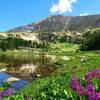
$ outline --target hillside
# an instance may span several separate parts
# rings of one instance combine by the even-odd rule
[[[77,16],[73,17],[69,16],[60,16],[62,15],[51,16],[45,19],[38,22],[39,23],[34,23],[23,26],[17,27],[13,29],[8,30],[7,32],[34,32],[32,31],[37,32],[54,32],[69,31],[67,30],[72,31],[81,31],[87,29],[97,28],[100,27],[100,14],[96,15],[82,16]]]

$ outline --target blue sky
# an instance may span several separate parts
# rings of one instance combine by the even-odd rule
[[[36,22],[49,16],[59,14],[69,16],[75,16],[96,14],[100,14],[100,0],[0,0],[0,31],[5,31],[10,29],[21,25],[25,25],[33,22]]]

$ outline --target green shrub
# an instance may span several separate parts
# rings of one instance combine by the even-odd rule
[[[98,29],[94,29],[96,30],[89,31],[84,34],[83,37],[81,48],[83,50],[93,50],[100,49],[100,30]]]

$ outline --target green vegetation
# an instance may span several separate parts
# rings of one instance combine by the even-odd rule
[[[27,41],[20,38],[17,38],[9,37],[5,39],[1,39],[0,42],[0,47],[3,51],[10,50],[19,49],[21,47],[32,47],[32,45],[31,41]]]
[[[70,93],[72,93],[70,89],[70,80],[72,76],[78,76],[82,78],[85,74],[91,70],[98,68],[99,68],[100,65],[99,60],[100,62],[100,58],[97,53],[99,51],[93,51],[91,52],[81,52],[74,54],[75,59],[74,57],[72,60],[69,61],[59,60],[55,63],[58,65],[58,69],[55,73],[54,72],[51,76],[40,79],[38,79],[36,80],[20,92],[19,95],[22,95],[26,97],[35,98],[39,100],[51,100],[56,99],[54,100],[62,99],[66,100],[67,99],[71,99],[72,94]],[[87,59],[86,60],[82,62],[80,57],[82,56],[86,56]]]
[[[48,48],[49,46],[50,45],[44,42],[42,43],[38,43],[34,41],[34,42],[30,40],[30,41],[25,40],[17,37],[8,37],[6,38],[0,39],[0,49],[3,51],[10,50],[23,49],[23,48],[26,49],[28,48],[26,47],[31,48]]]
[[[100,29],[94,29],[94,30],[86,32],[83,37],[83,39],[81,47],[82,50],[93,50],[100,49]]]
[[[59,44],[55,44],[57,45],[51,44],[51,49],[53,49],[55,50],[54,53],[50,53],[50,51],[47,52],[54,55],[58,54],[57,55],[57,60],[53,63],[57,66],[57,70],[49,76],[43,78],[39,78],[31,83],[30,84],[30,85],[26,87],[22,90],[15,96],[9,97],[13,99],[17,98],[19,99],[24,98],[28,98],[40,100],[64,100],[73,98],[73,93],[70,89],[70,81],[71,77],[75,76],[79,76],[80,78],[84,77],[85,74],[90,71],[100,67],[100,62],[99,64],[100,59],[99,54],[100,56],[100,52],[98,51],[80,51],[78,47],[79,46],[77,46],[73,44],[65,43],[61,43]],[[63,59],[64,56],[66,56],[70,58],[70,60],[66,61],[68,60]],[[56,49],[59,49],[59,53],[57,53]],[[66,52],[63,51],[62,47],[64,48]]]
[[[71,90],[70,85],[70,81],[73,76],[76,76],[82,79],[86,74],[92,70],[97,69],[100,67],[100,43],[99,45],[100,39],[100,34],[99,30],[94,30],[92,31],[86,32],[86,34],[84,34],[82,42],[81,48],[80,50],[80,45],[71,43],[64,42],[64,37],[61,38],[60,41],[56,41],[55,43],[50,43],[45,42],[41,44],[41,47],[39,44],[39,47],[32,47],[34,48],[30,51],[33,53],[35,53],[40,54],[45,53],[48,55],[54,56],[55,54],[56,58],[52,62],[57,68],[57,70],[48,76],[40,78],[38,78],[31,83],[23,89],[17,93],[17,94],[10,97],[5,97],[5,99],[18,100],[24,100],[24,98],[32,100],[36,99],[37,100],[86,100],[86,98],[82,97],[81,99],[78,95],[78,97],[74,96],[78,94]],[[23,52],[23,51],[24,50],[16,52],[14,50],[13,53],[15,52],[17,54]],[[10,54],[11,52],[9,51],[5,52]],[[90,49],[92,51],[89,51]],[[83,84],[85,84],[84,81]],[[86,51],[87,49],[88,51]]]

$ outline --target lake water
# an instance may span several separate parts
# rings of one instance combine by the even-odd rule
[[[17,91],[21,90],[24,87],[34,80],[39,77],[43,77],[49,75],[55,71],[56,69],[55,65],[53,64],[54,60],[55,62],[56,56],[44,54],[35,54],[32,52],[23,52],[19,53],[17,52],[13,53],[14,52],[10,53],[4,53],[0,54],[0,86],[4,85],[5,81],[10,78],[13,77],[19,79],[19,81],[12,81],[11,84],[15,89]]]
[[[19,78],[23,80],[32,81],[37,78],[40,77],[46,76],[49,75],[54,72],[56,68],[54,64],[53,63],[56,58],[57,57],[52,55],[52,56],[45,54],[35,54],[32,52],[26,52],[22,53],[14,53],[16,54],[12,53],[10,54],[4,53],[6,54],[0,54],[0,80],[1,78],[4,79],[11,76]]]
[[[11,84],[10,84],[14,89],[16,92],[21,90],[22,89],[27,85],[29,84],[29,82],[25,80],[18,80],[20,81],[11,82]],[[0,73],[0,86],[3,86],[5,84],[5,80],[11,77],[12,77],[12,76],[6,73],[2,73],[4,72]]]

